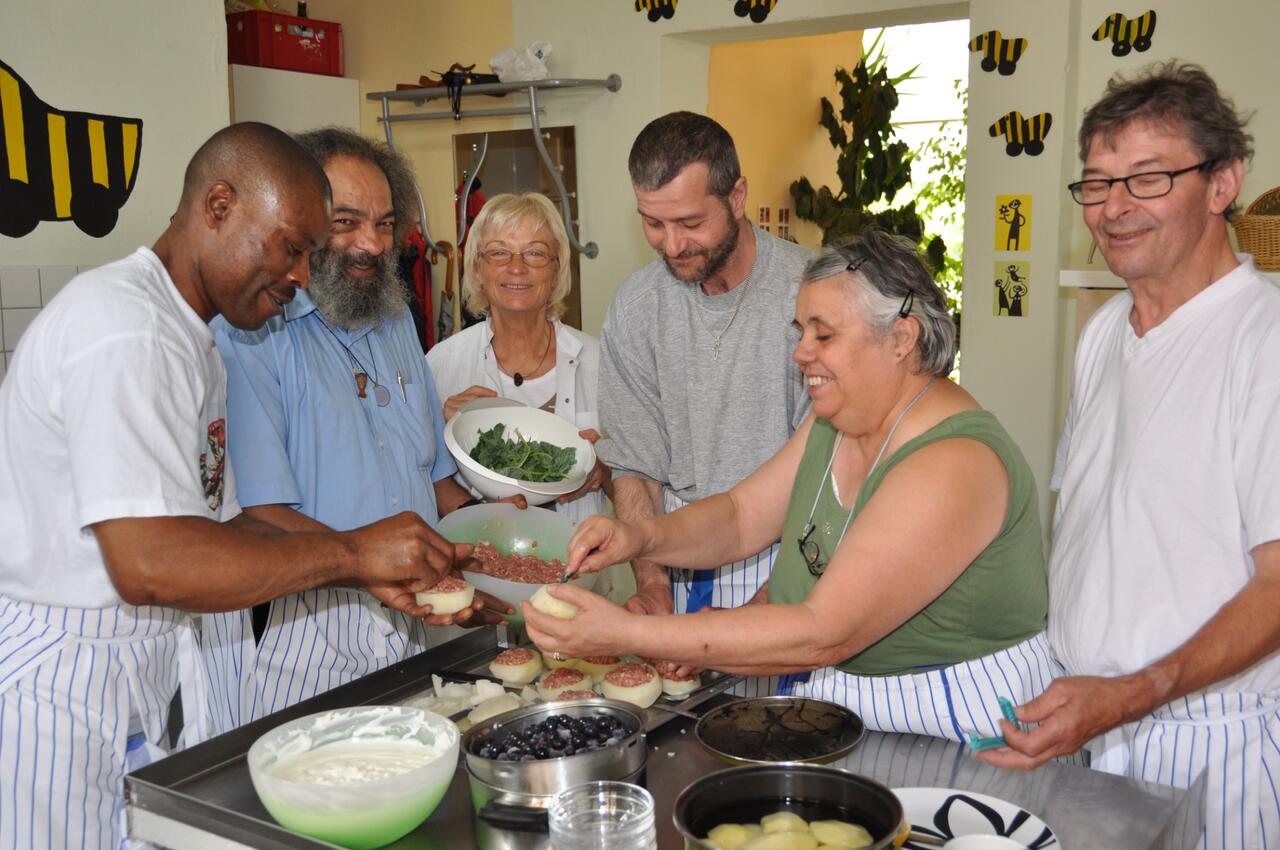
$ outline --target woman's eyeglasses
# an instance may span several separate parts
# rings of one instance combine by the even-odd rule
[[[547,266],[555,257],[547,250],[539,248],[529,248],[522,251],[513,251],[501,248],[496,248],[481,252],[481,255],[489,265],[497,267],[504,267],[510,264],[513,258],[518,255],[526,266],[533,268],[541,268]]]
[[[815,524],[811,521],[806,524],[803,534],[797,541],[800,553],[811,575],[819,578],[824,572],[827,562],[822,560],[818,541],[813,539]]]

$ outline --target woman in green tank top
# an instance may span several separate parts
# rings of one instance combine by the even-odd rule
[[[596,570],[637,556],[675,567],[696,569],[733,561],[782,538],[765,603],[678,616],[642,616],[567,584],[553,593],[579,608],[573,620],[557,620],[525,605],[530,635],[543,651],[572,657],[632,653],[681,665],[755,675],[788,673],[790,690],[846,703],[873,729],[921,733],[956,739],[999,734],[999,696],[1022,703],[1040,693],[1058,671],[1043,636],[1047,613],[1047,584],[1034,476],[1005,429],[964,390],[947,379],[955,357],[955,328],[943,298],[913,244],[872,228],[846,246],[826,250],[808,266],[796,306],[802,338],[795,352],[812,400],[812,416],[777,455],[732,490],[633,526],[603,516],[587,519],[570,543],[570,570]]]

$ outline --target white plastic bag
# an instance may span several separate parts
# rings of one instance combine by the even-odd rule
[[[510,48],[505,49],[490,59],[490,66],[502,82],[543,80],[549,76],[545,61],[552,49],[548,42],[533,42],[520,51]]]

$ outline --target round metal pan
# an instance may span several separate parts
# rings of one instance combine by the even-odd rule
[[[764,764],[782,762],[821,764],[836,760],[851,751],[865,736],[865,725],[857,714],[838,704],[806,697],[773,696],[742,699],[719,706],[702,715],[695,727],[695,738],[711,753],[728,762],[736,764]]]

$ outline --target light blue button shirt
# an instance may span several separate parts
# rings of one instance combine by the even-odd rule
[[[228,373],[228,449],[235,467],[240,505],[287,504],[337,530],[348,530],[411,509],[433,525],[439,520],[433,483],[457,472],[444,442],[442,409],[408,310],[376,329],[364,328],[351,333],[324,320],[304,290],[285,309],[258,331],[239,331],[220,318],[214,321],[215,337]],[[375,398],[375,381],[388,389],[391,402],[380,408]],[[354,369],[369,375],[365,398],[360,398]]]

